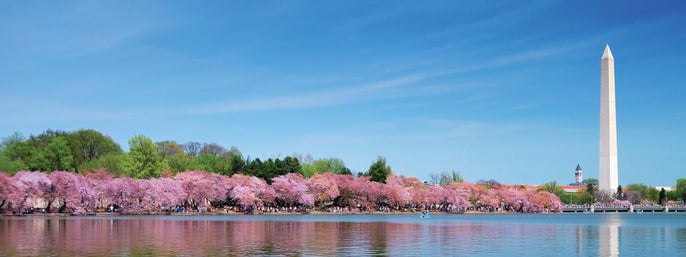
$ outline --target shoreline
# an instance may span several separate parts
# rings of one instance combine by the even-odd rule
[[[211,211],[209,212],[139,212],[120,213],[100,212],[84,214],[56,213],[43,213],[21,214],[16,214],[6,213],[0,214],[0,217],[77,217],[81,216],[85,217],[92,216],[104,217],[109,216],[290,216],[313,215],[349,216],[352,215],[420,215],[422,212],[383,212],[379,211],[365,212],[358,212],[336,213],[321,211],[295,212],[276,212],[249,214],[238,212]],[[490,212],[466,211],[464,212],[455,212],[451,213],[445,212],[429,212],[430,215],[494,215],[517,214],[559,214],[557,213],[530,213],[508,212]]]

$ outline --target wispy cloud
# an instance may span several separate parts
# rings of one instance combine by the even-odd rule
[[[283,96],[271,98],[248,100],[208,105],[189,109],[185,114],[203,114],[226,113],[249,111],[281,110],[296,109],[301,109],[328,106],[360,101],[369,100],[372,93],[376,93],[383,90],[407,85],[421,81],[425,76],[421,74],[415,74],[369,84],[351,88],[324,92]]]

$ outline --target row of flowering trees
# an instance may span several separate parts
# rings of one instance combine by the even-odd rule
[[[177,205],[194,210],[207,210],[213,208],[232,207],[245,212],[259,212],[268,208],[296,207],[302,210],[318,209],[323,211],[334,206],[351,210],[386,210],[405,211],[410,209],[461,212],[468,210],[525,212],[560,212],[562,206],[558,197],[551,193],[530,191],[516,187],[490,187],[466,182],[449,184],[444,186],[427,185],[416,179],[390,174],[385,183],[371,182],[369,177],[356,177],[329,173],[317,174],[305,180],[299,173],[291,173],[274,178],[271,185],[256,177],[237,174],[230,177],[203,171],[189,171],[166,177],[146,179],[134,179],[126,177],[115,178],[104,170],[82,175],[70,172],[56,171],[49,174],[38,172],[19,172],[13,176],[0,172],[0,210],[7,212],[25,212],[35,207],[50,212],[64,212],[76,214],[86,214],[111,208],[124,213],[140,213],[170,210]]]

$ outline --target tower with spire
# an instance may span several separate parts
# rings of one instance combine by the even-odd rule
[[[577,164],[575,171],[575,184],[577,185],[581,185],[583,181],[583,171],[579,164]]]
[[[618,186],[618,171],[617,148],[616,110],[615,99],[615,87],[614,64],[614,59],[609,46],[607,44],[601,59],[601,73],[600,116],[599,168],[599,185],[601,190],[610,191],[616,190]]]

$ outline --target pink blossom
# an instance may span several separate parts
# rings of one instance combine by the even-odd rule
[[[2,172],[0,172],[0,209],[9,207],[11,203],[11,195],[18,190],[15,184],[15,180],[6,173]]]
[[[239,174],[234,174],[231,178],[233,186],[229,193],[230,198],[234,200],[242,207],[247,210],[262,207],[266,203],[271,203],[274,201],[275,193],[273,189],[263,180],[256,177]]]
[[[289,205],[299,204],[306,205],[311,205],[314,199],[307,191],[307,187],[303,178],[301,174],[297,173],[291,173],[279,176],[272,179],[272,187],[274,190],[276,198],[281,200],[285,203]]]
[[[616,200],[611,204],[624,207],[628,207],[631,206],[631,202],[630,202],[627,200]]]
[[[144,193],[142,200],[141,199],[142,204],[146,210],[159,210],[162,208],[169,208],[176,205],[181,204],[186,200],[186,193],[181,186],[179,181],[169,178],[152,178],[154,179],[142,180],[140,181],[140,185]]]
[[[490,208],[488,209],[494,210],[499,208],[501,203],[501,200],[499,195],[498,194],[497,190],[493,189],[489,189],[485,194],[481,194],[481,196],[477,202],[483,207]]]
[[[309,178],[306,182],[308,188],[308,192],[313,195],[314,201],[322,203],[332,201],[340,195],[340,192],[337,184],[336,183],[336,175],[332,173],[326,173],[322,174],[316,174]]]
[[[13,177],[17,190],[10,195],[11,200],[19,206],[16,207],[29,208],[33,207],[33,205],[30,201],[26,201],[30,198],[44,197],[51,198],[52,183],[46,174],[41,172],[32,172],[20,171]]]
[[[91,183],[88,179],[80,175],[71,172],[55,171],[48,176],[54,188],[54,196],[63,199],[66,207],[70,209],[73,214],[82,214],[92,212],[94,209],[96,200],[96,196]]]
[[[209,173],[205,171],[188,171],[179,173],[175,176],[175,180],[179,181],[183,190],[186,193],[187,199],[191,204],[201,206],[209,206],[209,201],[213,196],[217,196],[214,193],[215,185]]]

